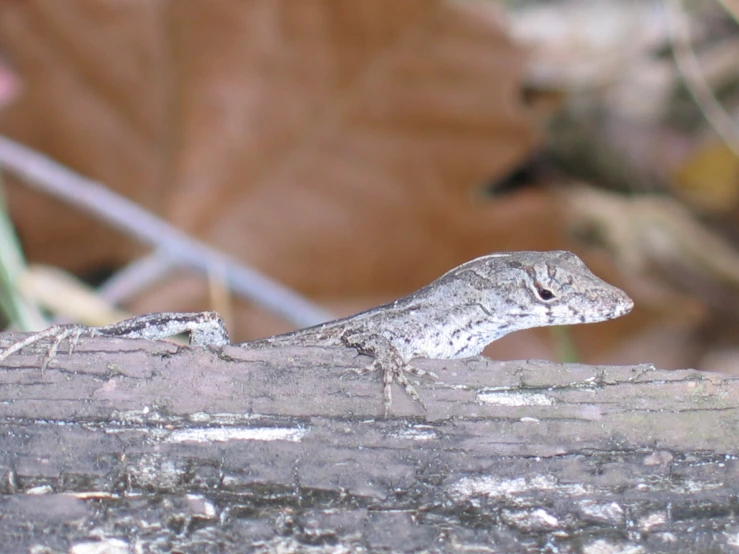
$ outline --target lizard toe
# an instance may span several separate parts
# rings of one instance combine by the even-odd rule
[[[417,376],[423,377],[427,377],[435,381],[438,380],[438,375],[434,372],[429,370],[425,370],[417,367],[410,364],[406,364],[403,368],[404,370]]]
[[[415,373],[414,368],[407,364],[404,365],[391,372],[395,381],[403,387],[407,395],[413,400],[417,402],[426,410],[426,406],[424,402],[408,379],[405,373],[406,371],[410,373]],[[424,375],[426,373],[423,369],[418,371],[424,371]]]

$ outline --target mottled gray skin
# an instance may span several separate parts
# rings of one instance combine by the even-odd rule
[[[564,251],[546,252],[513,252],[487,255],[458,266],[423,288],[403,298],[358,314],[289,333],[237,345],[246,348],[313,345],[350,347],[375,359],[366,370],[381,370],[383,375],[386,414],[390,407],[392,382],[397,381],[413,399],[423,403],[407,379],[406,372],[431,375],[410,365],[410,360],[420,357],[439,359],[463,358],[480,354],[487,344],[513,331],[536,327],[598,322],[622,316],[632,310],[633,302],[624,292],[596,277],[575,254]],[[157,339],[188,331],[193,345],[215,346],[229,344],[228,333],[219,315],[214,312],[198,313],[158,313],[135,317],[109,326],[93,328],[77,325],[55,326],[16,343],[0,354],[0,361],[25,346],[45,337],[53,337],[54,341],[45,358],[44,366],[53,357],[60,342],[68,337],[73,345],[81,336],[110,336]]]
[[[241,344],[246,347],[256,347],[303,344],[346,345],[342,338],[348,334],[375,334],[382,337],[406,360],[421,357],[436,359],[456,359],[480,354],[488,344],[513,331],[536,327],[599,322],[624,315],[632,309],[634,303],[624,292],[596,277],[575,254],[564,251],[546,252],[515,252],[485,256],[456,267],[420,290],[398,300],[355,315],[284,334]],[[546,289],[554,296],[546,300],[538,293]]]

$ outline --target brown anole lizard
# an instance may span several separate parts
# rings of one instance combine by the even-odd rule
[[[390,303],[350,316],[292,332],[236,345],[247,349],[286,346],[307,346],[350,347],[375,359],[365,370],[381,372],[383,377],[385,412],[389,412],[392,382],[400,383],[410,397],[424,405],[407,377],[407,373],[435,376],[409,364],[413,358],[456,359],[479,355],[487,344],[513,331],[536,327],[598,322],[622,316],[632,310],[633,302],[624,292],[596,277],[575,254],[564,251],[545,252],[511,252],[487,255],[460,265],[414,293]],[[230,344],[228,333],[220,316],[214,312],[195,313],[156,313],[139,316],[103,327],[90,327],[76,324],[56,325],[13,344],[0,354],[0,362],[26,346],[48,337],[54,340],[45,357],[42,368],[55,356],[59,343],[69,338],[71,350],[80,337],[109,336],[157,340],[189,331],[191,345],[218,346]]]

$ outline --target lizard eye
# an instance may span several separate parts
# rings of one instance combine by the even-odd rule
[[[553,299],[555,295],[554,294],[553,292],[549,290],[542,287],[537,287],[536,291],[538,295],[542,300],[547,301]]]

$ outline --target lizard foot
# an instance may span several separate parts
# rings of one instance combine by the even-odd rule
[[[392,399],[392,383],[396,382],[403,387],[407,395],[413,400],[417,402],[426,410],[426,406],[422,399],[408,379],[406,374],[411,373],[416,375],[437,378],[435,373],[417,368],[409,364],[396,348],[382,334],[370,333],[361,329],[348,331],[341,336],[342,343],[356,349],[359,353],[373,357],[375,361],[359,372],[381,371],[383,380],[384,415],[389,418]]]
[[[438,379],[438,375],[434,372],[429,370],[424,370],[410,364],[404,364],[403,369],[404,370],[417,376],[423,377],[427,377],[435,381],[439,380]]]
[[[401,364],[384,364],[384,368],[377,360],[372,365],[378,364],[378,368],[383,370],[383,380],[384,414],[386,418],[389,417],[392,400],[392,383],[395,381],[404,388],[407,395],[413,400],[419,403],[425,411],[427,410],[425,403],[415,389],[406,376],[405,371],[413,372],[410,365],[405,363]]]
[[[36,343],[47,338],[51,338],[52,342],[44,354],[41,367],[42,373],[51,361],[55,358],[60,345],[65,339],[69,339],[69,354],[71,355],[74,349],[82,336],[93,336],[95,332],[94,328],[76,324],[65,324],[61,325],[55,325],[44,330],[33,334],[23,339],[12,344],[0,353],[0,363],[8,357],[25,347]]]
[[[182,333],[189,333],[191,344],[197,346],[221,346],[229,343],[228,333],[221,317],[216,312],[192,312],[188,313],[170,312],[160,312],[137,316],[102,327],[90,327],[78,324],[70,324],[56,325],[32,335],[11,345],[0,353],[0,362],[25,347],[47,338],[53,339],[43,359],[42,372],[56,355],[59,346],[63,340],[69,339],[70,355],[81,337],[107,336],[112,337],[158,340]]]
[[[417,376],[430,378],[435,381],[438,380],[438,376],[435,372],[418,368],[410,364],[403,364],[403,370],[409,373],[411,373]],[[378,367],[374,363],[360,368],[348,368],[343,375],[352,374],[363,375],[377,371]]]
[[[393,363],[381,362],[375,359],[370,365],[359,368],[348,368],[344,375],[349,373],[363,375],[369,373],[378,371],[382,373],[383,381],[384,413],[385,417],[389,417],[392,400],[392,383],[396,382],[403,387],[407,395],[413,400],[417,402],[426,410],[426,406],[422,399],[408,379],[406,375],[408,373],[437,380],[438,376],[434,372],[421,369],[409,364],[403,362]]]
[[[349,371],[361,374],[377,371],[382,372],[383,382],[384,417],[389,417],[392,403],[392,384],[395,382],[402,386],[406,394],[413,400],[419,403],[425,411],[427,409],[423,400],[408,379],[405,373],[410,373],[437,378],[433,372],[429,372],[415,368],[409,364],[403,363],[389,364],[375,359],[370,365],[360,369],[353,369]]]

